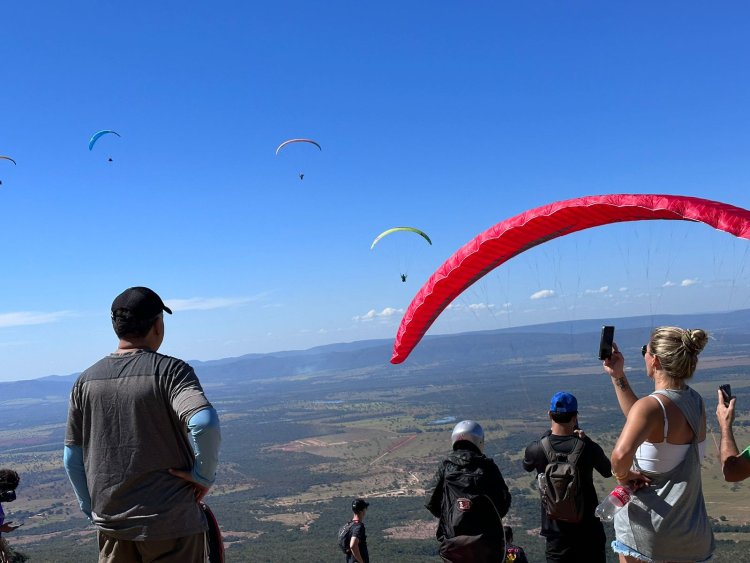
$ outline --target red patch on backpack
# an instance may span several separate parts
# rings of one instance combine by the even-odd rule
[[[469,511],[471,508],[471,500],[470,500],[466,498],[457,498],[456,501],[457,507],[459,511],[464,512]]]

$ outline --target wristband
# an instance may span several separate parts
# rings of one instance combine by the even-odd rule
[[[613,470],[612,475],[617,481],[622,481],[626,480],[629,474],[629,470],[621,474],[617,474]]]

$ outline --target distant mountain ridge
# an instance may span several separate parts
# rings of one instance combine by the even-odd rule
[[[640,347],[653,327],[664,325],[703,328],[713,335],[717,343],[727,339],[735,343],[750,342],[750,309],[736,311],[677,315],[653,315],[618,318],[565,321],[481,331],[426,336],[404,363],[397,366],[389,364],[393,339],[382,339],[330,344],[307,349],[260,354],[254,353],[236,357],[205,361],[190,360],[205,386],[229,386],[233,384],[320,373],[367,371],[387,376],[423,369],[465,369],[473,364],[480,365],[507,360],[509,355],[524,357],[544,357],[556,354],[578,354],[592,358],[598,345],[599,332],[603,324],[616,325],[615,339],[623,349]],[[0,411],[22,406],[67,402],[71,386],[78,374],[48,376],[31,380],[0,383]]]

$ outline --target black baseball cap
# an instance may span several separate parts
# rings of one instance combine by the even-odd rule
[[[123,316],[131,320],[141,320],[146,321],[154,318],[163,312],[172,313],[171,309],[165,305],[159,295],[147,287],[138,286],[127,289],[117,296],[114,300],[111,308],[112,318]]]
[[[369,507],[369,503],[364,500],[360,498],[356,499],[352,502],[352,509],[354,512],[358,512]]]

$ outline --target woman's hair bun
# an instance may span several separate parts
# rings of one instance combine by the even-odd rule
[[[681,338],[682,343],[690,353],[698,355],[704,348],[708,339],[707,333],[701,329],[687,329],[682,332]]]

